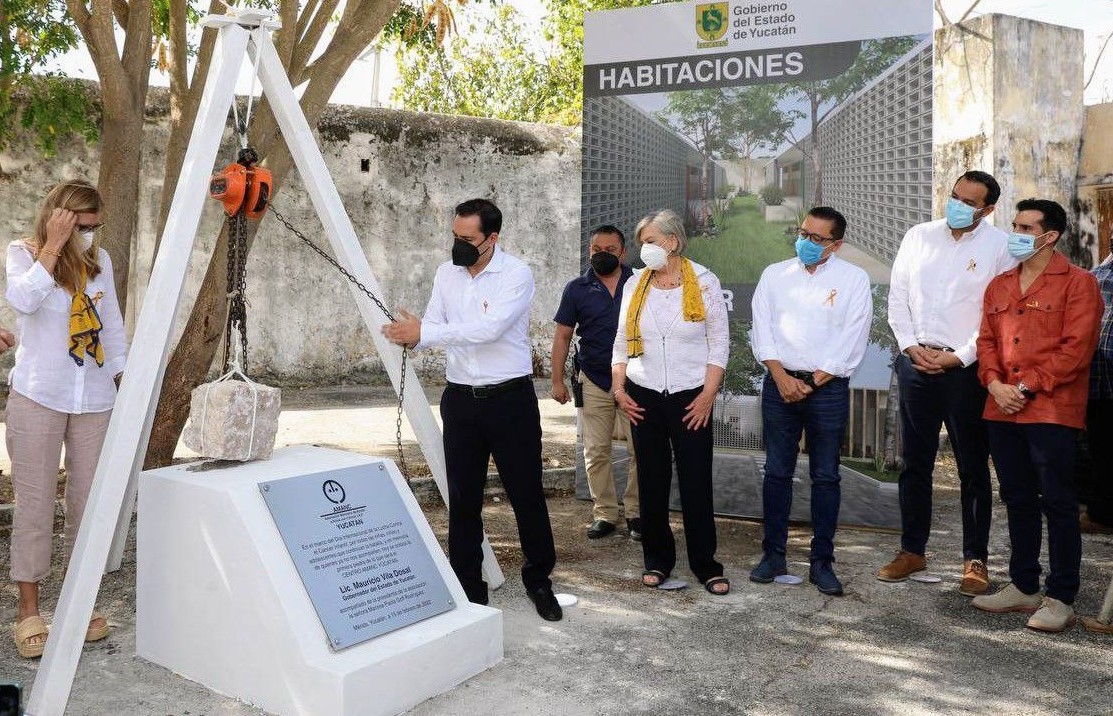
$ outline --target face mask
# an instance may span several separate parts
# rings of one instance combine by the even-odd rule
[[[478,247],[465,240],[456,238],[451,251],[452,263],[457,266],[466,267],[470,267],[477,263],[482,255]],[[485,243],[487,239],[479,244]]]
[[[965,229],[971,227],[975,221],[975,214],[977,210],[952,197],[948,199],[946,210],[946,218],[948,226],[953,229]]]
[[[660,246],[656,244],[647,243],[642,245],[640,252],[640,257],[646,267],[652,270],[659,270],[666,265],[668,257],[668,252]]]
[[[94,240],[95,232],[93,231],[86,231],[84,232],[79,232],[79,235],[81,250],[85,251],[91,248]]]
[[[600,251],[590,256],[590,264],[593,270],[597,275],[604,276],[609,276],[618,269],[620,263],[618,257],[606,251]]]
[[[825,249],[806,238],[798,236],[795,245],[796,254],[801,261],[805,266],[811,266],[817,264],[821,259]]]
[[[1035,236],[1013,232],[1009,235],[1008,242],[1008,250],[1011,256],[1022,262],[1030,258],[1040,251],[1046,248],[1047,244],[1037,249],[1035,247],[1036,240],[1044,235]]]

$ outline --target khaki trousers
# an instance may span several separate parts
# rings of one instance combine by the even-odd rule
[[[72,552],[112,411],[81,414],[69,414],[51,410],[11,390],[8,397],[6,420],[6,447],[11,460],[15,505],[11,543],[10,577],[13,581],[39,583],[50,573],[54,512],[61,452],[65,443],[66,486],[65,491],[65,562]]]
[[[625,437],[630,458],[627,484],[623,499],[626,519],[640,516],[639,506],[637,472],[629,419],[617,408],[612,394],[599,388],[581,372],[579,377],[583,385],[583,401],[582,416],[584,457],[589,487],[594,504],[593,519],[606,521],[618,525],[619,511],[612,467],[612,444],[617,418],[622,433]]]

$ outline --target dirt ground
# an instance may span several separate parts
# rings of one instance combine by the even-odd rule
[[[845,598],[825,597],[806,582],[809,528],[795,525],[790,534],[789,568],[806,580],[799,586],[754,585],[745,576],[760,554],[761,522],[735,519],[718,519],[718,556],[733,584],[727,597],[707,595],[687,570],[679,515],[673,518],[680,556],[673,576],[693,582],[688,589],[670,594],[640,586],[641,547],[622,533],[600,540],[585,539],[591,506],[564,493],[550,496],[549,505],[558,557],[553,587],[579,597],[560,623],[542,622],[526,597],[517,574],[521,559],[513,515],[503,497],[493,495],[485,507],[486,529],[507,582],[490,597],[503,616],[504,661],[458,686],[413,708],[413,716],[505,715],[510,716],[637,716],[710,713],[773,716],[828,714],[903,716],[966,714],[1113,714],[1113,638],[1094,635],[1078,627],[1056,636],[1024,630],[1024,615],[977,612],[956,589],[961,569],[961,534],[954,462],[944,455],[937,467],[934,526],[929,547],[929,569],[943,578],[939,584],[887,584],[875,580],[876,569],[890,559],[899,539],[888,533],[841,529],[836,540],[837,570],[847,589]],[[205,688],[135,656],[135,543],[131,539],[121,570],[105,576],[98,602],[114,629],[108,639],[84,647],[67,714],[137,716],[259,715],[259,709]],[[369,411],[358,406],[306,402],[289,404],[284,442],[317,442],[387,456],[393,430],[388,406]],[[1096,615],[1113,569],[1113,535],[1085,535],[1081,591],[1075,606],[1079,614]],[[548,402],[542,406],[548,459],[570,461],[574,457],[575,421],[571,409]],[[1007,581],[1008,540],[1003,509],[996,503],[988,569],[998,587]],[[39,662],[19,658],[9,637],[0,640],[0,680],[34,681]],[[447,527],[443,504],[424,504],[425,514],[443,544]],[[59,564],[42,586],[48,615],[60,589]],[[15,622],[15,592],[9,585],[0,604],[0,624]],[[7,574],[8,550],[0,543],[0,573]]]

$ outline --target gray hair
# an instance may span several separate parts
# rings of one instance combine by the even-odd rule
[[[678,239],[677,255],[683,255],[687,245],[687,238],[683,221],[677,213],[670,209],[662,209],[645,216],[637,225],[634,234],[635,240],[641,242],[641,233],[647,226],[654,225],[664,236],[674,236]]]

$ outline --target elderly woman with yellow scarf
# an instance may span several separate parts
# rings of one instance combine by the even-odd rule
[[[14,635],[19,654],[26,658],[42,656],[48,631],[39,611],[39,583],[49,574],[51,565],[54,511],[60,455],[65,444],[65,559],[72,551],[108,425],[127,350],[126,335],[114,287],[112,266],[107,252],[95,245],[94,233],[101,223],[101,198],[95,187],[82,180],[55,185],[41,205],[31,236],[10,243],[7,254],[7,298],[16,312],[19,343],[9,381],[6,421],[6,447],[11,460],[15,505],[11,542],[10,576],[18,586],[19,603]],[[95,611],[86,632],[87,642],[105,638],[110,633],[105,617]]]
[[[642,219],[635,232],[646,268],[633,274],[625,287],[612,359],[613,390],[617,404],[630,419],[637,463],[643,533],[644,586],[655,588],[666,583],[676,563],[676,547],[669,521],[669,498],[674,454],[690,570],[712,595],[726,595],[731,587],[715,557],[717,545],[712,496],[713,436],[711,418],[715,397],[721,387],[729,351],[728,319],[720,281],[710,270],[682,256],[687,242],[682,219],[672,210],[662,210]]]

